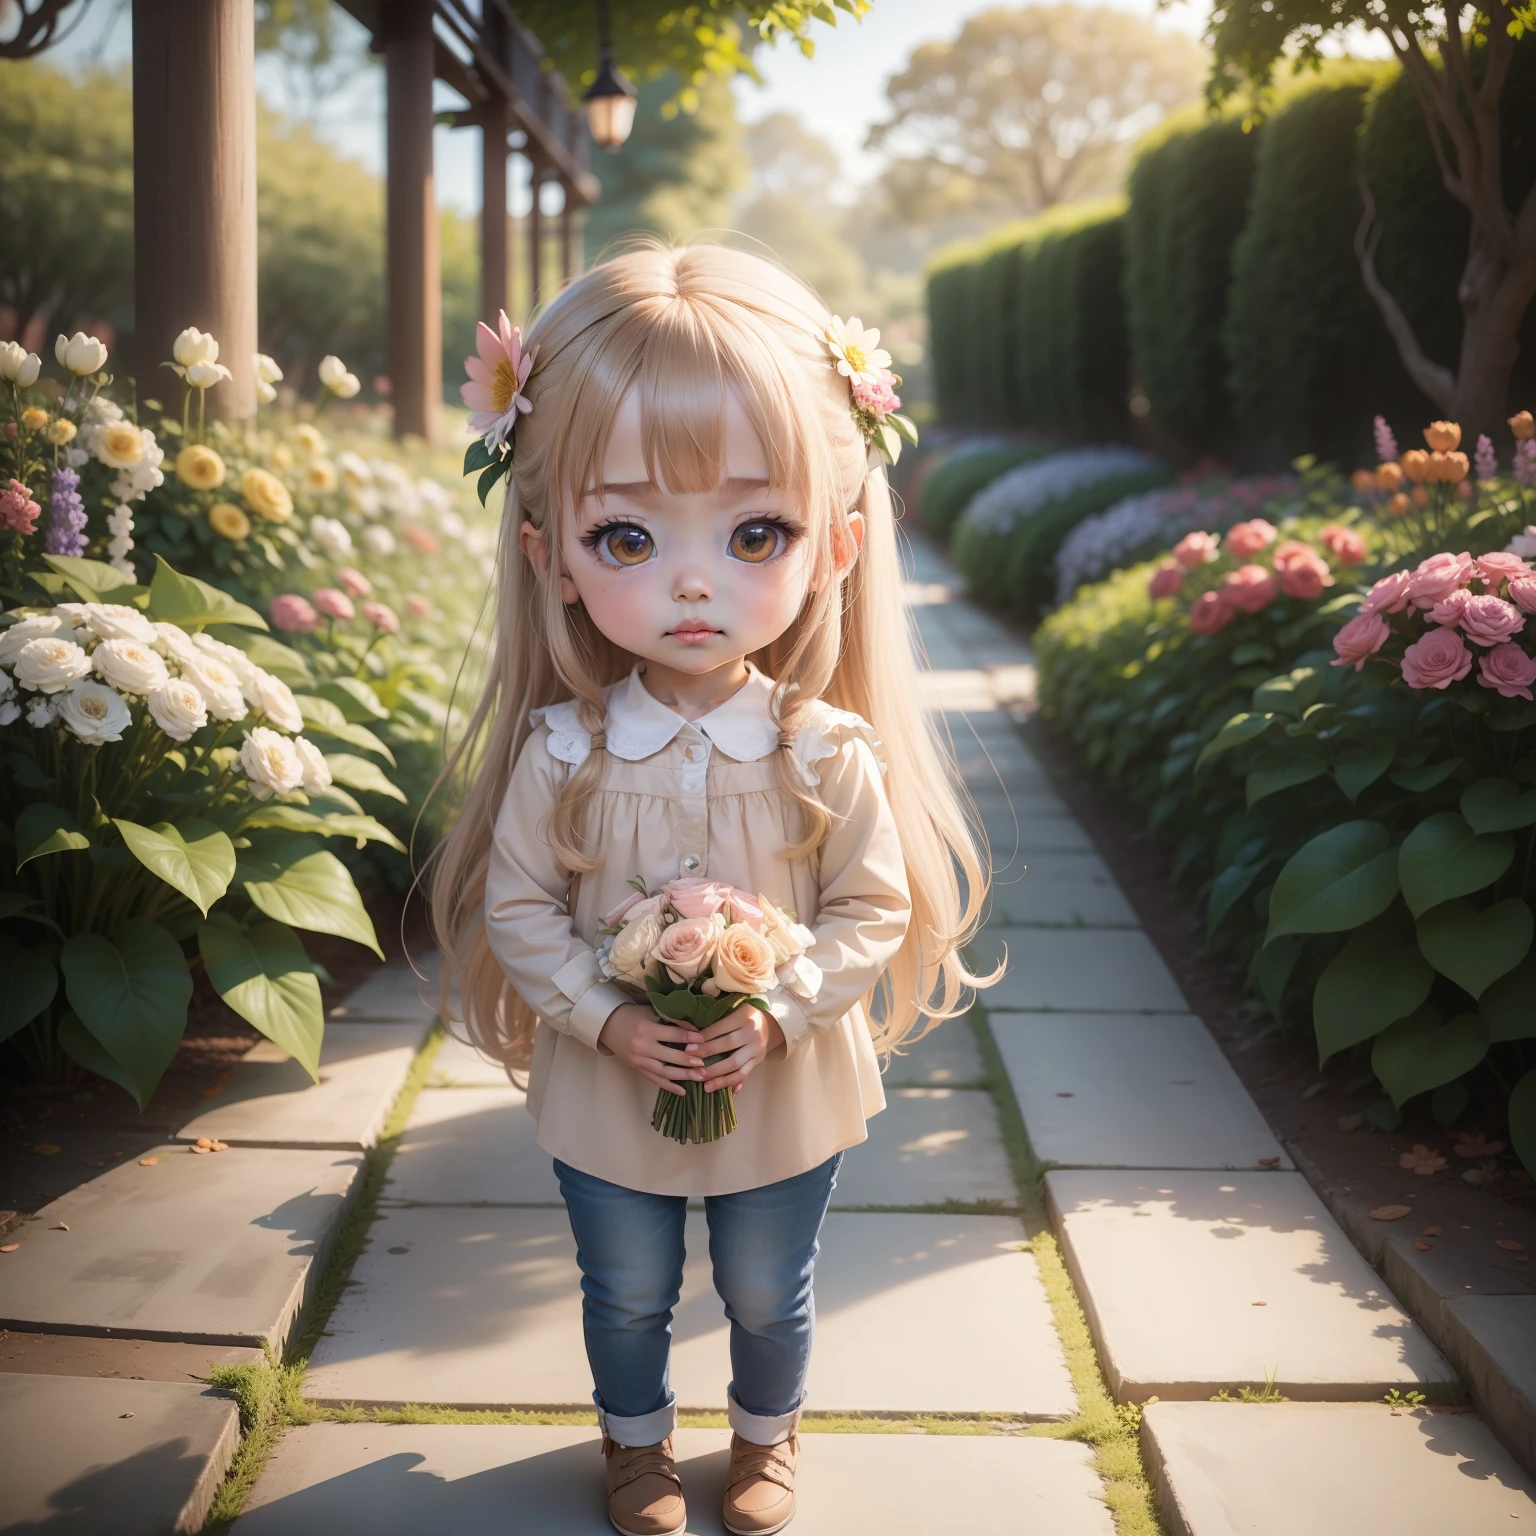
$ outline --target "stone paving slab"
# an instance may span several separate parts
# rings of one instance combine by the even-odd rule
[[[424,1532],[450,1532],[458,1536],[597,1536],[610,1531],[603,1504],[602,1466],[596,1429],[578,1427],[321,1424],[290,1430],[278,1446],[235,1529],[235,1536],[418,1536]],[[795,1536],[926,1536],[956,1530],[955,1501],[963,1498],[965,1536],[1112,1536],[1113,1527],[1085,1446],[1034,1438],[827,1434],[802,1437]],[[691,1513],[686,1530],[694,1536],[725,1536],[719,1517],[730,1438],[725,1430],[682,1429],[673,1441]]]
[[[892,1055],[885,1070],[884,1081],[886,1089],[913,1086],[942,1087],[976,1083],[984,1079],[985,1071],[974,1031],[966,1016],[949,1020],[920,1040],[907,1043],[901,1055]]]
[[[974,964],[982,971],[989,970],[1006,949],[1009,968],[1001,981],[981,996],[986,1010],[1039,1011],[1074,1011],[1094,1013],[1188,1013],[1188,1005],[1169,970],[1149,938],[1140,930],[1051,930],[987,926],[970,946]]]
[[[382,1197],[388,1202],[414,1201],[447,1204],[477,1203],[563,1205],[549,1154],[535,1145],[536,1124],[525,1106],[525,1094],[505,1083],[499,1087],[425,1089],[418,1095],[386,1180]]]
[[[184,1145],[166,1144],[145,1155],[158,1159],[151,1167],[137,1161],[113,1169],[46,1206],[12,1238],[22,1245],[0,1261],[0,1326],[56,1332],[104,1333],[222,1345],[282,1344],[314,1282],[359,1179],[361,1157],[329,1151],[239,1148],[197,1157]]]
[[[1143,1410],[1142,1441],[1163,1518],[1173,1536],[1345,1536],[1391,1532],[1393,1536],[1478,1536],[1527,1531],[1536,1519],[1536,1489],[1484,1424],[1470,1413],[1443,1410],[1394,1413],[1382,1404],[1232,1404],[1201,1402],[1160,1402]]]
[[[998,1201],[1010,1207],[1017,1203],[1017,1191],[1003,1145],[990,1092],[982,1090],[935,1088],[887,1088],[887,1108],[867,1122],[868,1140],[846,1151],[833,1196],[833,1208],[922,1206],[951,1201]]]
[[[437,1014],[437,981],[442,963],[436,951],[428,951],[413,957],[415,965],[399,960],[381,967],[341,1003],[328,1011],[327,1018],[335,1022],[431,1021]]]
[[[314,1355],[304,1384],[307,1396],[328,1402],[426,1402],[463,1407],[585,1407],[592,1391],[582,1338],[579,1280],[573,1239],[563,1210],[415,1207],[383,1211]],[[1005,1217],[831,1213],[824,1224],[817,1278],[817,1337],[808,1389],[810,1405],[820,1411],[997,1413],[1045,1419],[1071,1416],[1075,1401],[1043,1289],[1017,1220]],[[727,1326],[710,1278],[705,1217],[689,1213],[684,1288],[674,1321],[673,1384],[683,1407],[721,1410],[729,1377]]]
[[[1077,821],[1066,815],[1032,813],[1027,804],[1016,804],[1011,807],[996,803],[982,811],[981,828],[990,846],[994,865],[1000,868],[1043,854],[1090,854],[1094,852],[1094,844]]]
[[[1536,1296],[1510,1295],[1506,1296],[1468,1296],[1448,1301],[1443,1308],[1443,1344],[1481,1412],[1527,1470],[1536,1473]]]
[[[1139,928],[1138,917],[1101,858],[1091,853],[1032,853],[1009,861],[1006,868],[997,868],[991,891],[992,920],[1002,926]]]
[[[327,1029],[322,1046],[319,1084],[314,1083],[301,1065],[275,1044],[264,1040],[244,1056],[222,1084],[218,1101],[176,1130],[175,1140],[194,1141],[201,1137],[221,1139],[232,1145],[268,1147],[282,1146],[360,1151],[374,1145],[431,1021],[420,1019],[412,1022],[360,1023]]]
[[[216,1490],[233,1457],[240,1433],[235,1401],[200,1386],[159,1382],[53,1376],[0,1375],[0,1531],[57,1533],[61,1536],[152,1536],[200,1531]]]
[[[1204,1169],[1258,1168],[1262,1159],[1273,1159],[1271,1166],[1288,1169],[1293,1166],[1213,1038],[1194,1015],[1155,1015],[1008,1013],[994,1011],[989,1021],[1037,1157],[1066,1167]]]
[[[260,1364],[264,1358],[263,1350],[252,1346],[212,1346],[157,1339],[151,1340],[76,1334],[55,1334],[13,1330],[0,1332],[0,1373],[36,1376],[96,1377],[183,1383],[204,1382],[214,1366]]]
[[[459,1086],[485,1086],[506,1087],[510,1081],[506,1069],[499,1063],[488,1059],[465,1041],[452,1034],[447,1034],[432,1061],[427,1080],[428,1087]]]
[[[1450,1380],[1451,1368],[1417,1325],[1401,1311],[1300,1174],[1063,1170],[1046,1175],[1047,1202],[1093,1333],[1111,1390],[1122,1401],[1208,1398],[1219,1389],[1273,1382],[1290,1399],[1370,1400],[1389,1390]]]

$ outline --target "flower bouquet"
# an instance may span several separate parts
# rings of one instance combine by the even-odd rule
[[[671,882],[652,895],[635,879],[634,894],[606,916],[599,938],[599,963],[604,976],[647,999],[659,1017],[702,1031],[746,1003],[768,1012],[764,993],[779,985],[806,1002],[819,992],[822,972],[806,955],[814,937],[790,911],[721,883],[697,878]],[[660,1089],[650,1122],[655,1130],[685,1145],[715,1141],[737,1128],[733,1095],[690,1082],[681,1096]]]

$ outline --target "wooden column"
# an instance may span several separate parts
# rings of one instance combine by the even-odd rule
[[[530,158],[530,179],[531,201],[528,223],[528,261],[530,304],[530,316],[538,307],[543,280],[545,227],[540,198],[541,189],[545,178],[545,168],[537,158]]]
[[[507,201],[507,180],[509,115],[505,101],[493,99],[484,104],[482,111],[483,152],[482,159],[481,268],[480,318],[494,329],[498,311],[509,308],[509,256]]]
[[[577,201],[569,185],[563,183],[564,199],[561,217],[561,243],[563,278],[567,284],[576,277],[581,269],[581,257],[579,249],[579,231],[577,225]]]
[[[249,416],[256,410],[257,290],[256,146],[253,0],[135,0],[133,11],[133,84],[136,374],[140,398],[160,396],[179,411],[178,383],[160,364],[171,359],[174,337],[189,325],[211,333],[220,345],[219,360],[232,370],[232,380],[207,392],[209,412],[232,420]]]
[[[380,26],[387,80],[387,246],[388,354],[396,438],[412,433],[432,439],[442,389],[442,352],[439,236],[433,164],[433,95],[434,61],[431,0],[382,0]]]

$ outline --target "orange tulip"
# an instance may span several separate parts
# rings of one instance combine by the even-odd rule
[[[1526,441],[1536,438],[1536,417],[1528,410],[1522,410],[1510,418],[1508,424],[1514,436],[1518,440]]]
[[[1427,507],[1430,503],[1430,494],[1423,484],[1415,486],[1410,494],[1413,505],[1420,508]]]
[[[1431,471],[1430,455],[1422,449],[1412,449],[1403,454],[1400,461],[1403,474],[1411,481],[1418,484],[1429,478]]]
[[[1385,509],[1389,516],[1400,517],[1406,513],[1410,505],[1410,498],[1406,493],[1398,492],[1392,496],[1386,505]]]
[[[1375,477],[1375,482],[1378,489],[1390,493],[1400,490],[1403,480],[1403,471],[1396,462],[1387,462],[1379,465]]]
[[[1466,481],[1470,471],[1470,460],[1464,452],[1456,451],[1444,453],[1440,478],[1448,484],[1459,485]]]
[[[1431,449],[1443,452],[1449,452],[1458,448],[1461,440],[1461,430],[1458,424],[1447,421],[1436,421],[1424,430],[1424,436]]]
[[[1351,483],[1356,491],[1362,493],[1368,493],[1376,489],[1376,476],[1372,471],[1362,468],[1352,472]]]

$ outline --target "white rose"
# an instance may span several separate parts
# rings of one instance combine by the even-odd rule
[[[344,450],[335,457],[335,464],[338,472],[350,487],[359,488],[372,484],[372,472],[367,461],[354,451]]]
[[[207,389],[232,377],[230,370],[223,364],[208,362],[197,362],[186,368],[186,378],[188,383],[199,389]]]
[[[145,646],[153,646],[157,639],[155,629],[140,610],[129,605],[102,603],[67,603],[56,605],[56,611],[66,623],[83,630],[101,640],[119,639],[130,640]]]
[[[5,726],[14,722],[21,714],[20,704],[13,700],[7,700],[0,704],[0,726]]]
[[[90,673],[91,659],[79,645],[50,635],[27,642],[15,660],[15,680],[25,688],[48,694],[55,694]]]
[[[248,714],[239,679],[233,671],[221,661],[211,656],[199,656],[196,660],[186,665],[183,675],[197,690],[206,702],[209,713],[217,719],[229,722],[242,719]]]
[[[792,995],[804,1001],[813,1000],[818,994],[822,981],[822,970],[804,954],[799,954],[777,968],[777,979]]]
[[[35,383],[40,373],[41,361],[37,354],[31,353],[14,341],[0,342],[0,378],[15,383],[18,387],[26,388]]]
[[[112,686],[126,694],[144,696],[164,686],[169,677],[164,661],[153,649],[136,641],[123,639],[103,640],[92,654],[92,661],[97,672]]]
[[[765,920],[763,932],[773,950],[776,963],[781,966],[811,947],[814,942],[814,936],[809,929],[795,921],[790,913],[777,907],[765,897],[759,895],[759,903],[763,911]]]
[[[301,786],[304,776],[304,767],[294,743],[291,739],[265,727],[257,727],[246,734],[240,753],[240,761],[246,773],[252,794],[259,800],[290,793]]]
[[[335,384],[345,376],[348,371],[343,361],[335,355],[325,355],[319,364],[318,375],[320,383],[327,388],[334,388]]]
[[[118,741],[133,719],[124,699],[111,688],[99,683],[83,681],[73,685],[59,699],[57,707],[59,715],[78,738],[90,745]]]
[[[157,621],[152,624],[155,648],[163,655],[185,665],[197,659],[199,653],[194,645],[192,636],[178,626],[169,623]]]
[[[353,398],[360,392],[361,384],[359,379],[354,373],[346,372],[331,387],[334,394],[339,398],[344,400]]]
[[[333,783],[331,772],[321,751],[304,736],[296,736],[293,743],[299,757],[303,771],[302,788],[309,794],[322,794]]]
[[[57,612],[25,617],[8,628],[0,631],[0,665],[12,665],[24,646],[34,639],[54,635],[61,629],[63,622]]]
[[[39,697],[31,702],[27,709],[27,717],[29,724],[36,728],[42,728],[52,723],[56,713],[55,706],[49,698]]]
[[[198,633],[192,637],[192,643],[198,653],[217,660],[231,671],[243,686],[250,676],[257,670],[241,650],[204,633]]]
[[[179,742],[185,741],[207,724],[208,717],[205,702],[196,687],[184,679],[172,679],[149,695],[147,701],[149,711],[155,722],[166,735]]]
[[[317,515],[310,522],[310,533],[322,552],[333,561],[342,560],[353,553],[353,542],[349,530],[339,520]]]
[[[397,548],[396,541],[390,531],[381,525],[373,525],[364,530],[362,537],[363,546],[370,555],[384,559],[394,554]]]
[[[609,954],[610,963],[617,978],[636,986],[644,986],[649,956],[661,937],[665,924],[659,913],[654,911],[626,925],[614,936]]]
[[[108,349],[102,342],[81,332],[76,332],[73,336],[67,337],[61,334],[57,338],[55,348],[56,358],[60,365],[76,375],[85,376],[93,374],[102,368],[107,360]]]
[[[209,333],[202,332],[194,327],[189,327],[180,333],[173,344],[173,357],[184,369],[198,363],[211,363],[217,361],[219,350],[218,341]]]
[[[290,688],[279,679],[257,667],[252,667],[249,676],[242,679],[242,691],[247,702],[260,713],[266,715],[276,727],[286,732],[297,733],[303,729],[304,720]]]
[[[259,353],[254,354],[253,363],[258,381],[268,385],[272,385],[282,381],[284,376],[283,371],[272,357]]]

